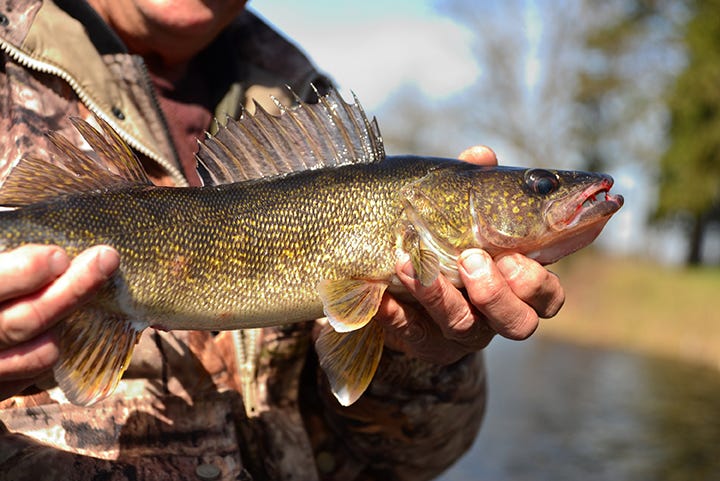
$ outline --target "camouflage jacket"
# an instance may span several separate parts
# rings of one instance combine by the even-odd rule
[[[390,351],[385,352],[375,380],[362,399],[348,409],[338,405],[328,390],[311,345],[313,321],[293,326],[223,333],[179,332],[145,334],[117,393],[97,405],[82,408],[67,404],[50,379],[0,404],[0,480],[88,479],[132,480],[232,479],[307,480],[430,479],[442,471],[470,446],[479,428],[485,404],[485,374],[481,355],[472,355],[449,367],[434,366]],[[0,0],[0,139],[0,183],[22,155],[34,154],[58,161],[43,134],[51,130],[61,132],[74,142],[82,142],[67,120],[72,116],[99,116],[112,125],[137,153],[149,172],[187,186],[186,169],[180,163],[142,59],[127,53],[117,38],[83,1]],[[310,96],[309,82],[322,86],[329,83],[300,52],[251,13],[246,11],[208,48],[223,58],[224,77],[217,84],[215,116],[235,115],[253,98],[273,112],[269,94],[284,98],[288,84],[303,97]]]

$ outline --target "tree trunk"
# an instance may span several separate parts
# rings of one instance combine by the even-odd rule
[[[686,262],[687,266],[696,266],[702,264],[702,251],[703,243],[707,222],[707,216],[703,214],[697,214],[693,217],[689,240]]]

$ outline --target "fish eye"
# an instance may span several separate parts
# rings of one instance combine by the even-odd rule
[[[554,192],[559,186],[559,180],[556,174],[543,169],[532,169],[527,171],[525,177],[525,181],[532,192],[544,196]]]

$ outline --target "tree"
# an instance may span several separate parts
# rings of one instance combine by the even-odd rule
[[[551,0],[442,0],[439,9],[477,33],[475,51],[483,73],[477,85],[473,86],[462,103],[469,128],[480,130],[513,147],[530,164],[552,165],[595,170],[605,170],[629,161],[655,165],[662,151],[661,136],[665,110],[662,102],[665,89],[681,64],[682,56],[676,37],[677,27],[685,9],[683,1],[673,0]],[[474,99],[469,108],[468,98]]]
[[[720,16],[720,0],[696,0],[692,18],[685,28],[684,39],[687,50],[687,65],[674,84],[668,101],[670,110],[669,146],[661,159],[660,196],[656,214],[659,219],[685,218],[689,235],[688,264],[700,264],[704,236],[709,222],[720,219]]]
[[[581,47],[585,57],[578,71],[578,81],[575,92],[575,131],[581,145],[585,166],[591,170],[602,170],[622,162],[638,162],[643,164],[649,175],[653,175],[664,146],[661,138],[666,110],[664,94],[683,62],[682,48],[678,39],[678,31],[683,22],[687,8],[684,2],[676,0],[613,0],[604,2],[586,2],[586,13],[591,20],[587,24]]]
[[[577,65],[576,46],[582,30],[581,2],[566,0],[529,2],[524,0],[444,0],[439,5],[439,9],[476,34],[473,48],[482,72],[478,82],[467,91],[456,107],[456,123],[464,125],[469,138],[481,138],[484,142],[510,152],[513,164],[555,166],[571,166],[575,160],[577,148],[572,137],[572,114],[571,105]]]

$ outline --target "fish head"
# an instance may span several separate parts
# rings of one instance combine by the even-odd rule
[[[590,244],[599,234],[612,215],[620,209],[624,201],[622,196],[609,194],[614,181],[608,174],[540,169],[502,169],[495,176],[495,182],[489,186],[487,180],[469,183],[469,207],[473,240],[493,254],[509,251],[521,252],[543,264],[549,264]]]
[[[408,198],[411,221],[419,230],[432,233],[428,237],[438,250],[458,252],[473,247],[480,247],[495,256],[505,252],[518,252],[534,259],[545,266],[591,243],[599,234],[612,215],[623,206],[623,196],[609,194],[614,181],[609,175],[589,172],[501,167],[489,167],[456,164],[455,168],[439,169],[417,183]]]

